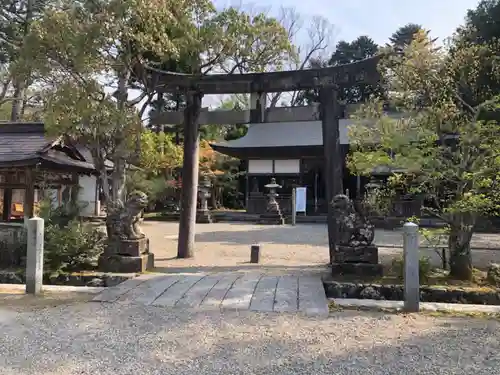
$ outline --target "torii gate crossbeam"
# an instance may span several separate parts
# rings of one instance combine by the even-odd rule
[[[244,74],[221,74],[201,75],[172,73],[149,67],[138,67],[136,73],[146,78],[150,89],[163,93],[185,93],[187,105],[183,112],[184,134],[184,160],[182,172],[183,178],[178,244],[178,258],[194,257],[195,233],[198,181],[199,130],[202,98],[204,94],[222,94],[245,93],[256,94],[257,99],[249,114],[243,118],[237,111],[228,111],[224,114],[217,114],[219,123],[224,124],[234,120],[256,122],[264,122],[265,104],[265,93],[307,90],[314,89],[319,90],[319,113],[322,123],[326,178],[326,190],[329,203],[335,195],[343,192],[342,181],[342,164],[339,137],[339,104],[337,98],[339,85],[346,86],[361,84],[377,84],[380,79],[377,67],[381,54],[373,57],[350,64],[316,69]],[[337,230],[333,210],[328,203],[328,232],[331,263],[333,261],[337,235]],[[215,115],[203,114],[203,122],[214,121]],[[168,113],[174,118],[179,122],[181,118],[175,113]],[[160,123],[160,119],[153,119],[153,123]]]

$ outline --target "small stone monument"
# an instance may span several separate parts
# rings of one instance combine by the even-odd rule
[[[99,257],[98,264],[99,269],[104,272],[130,273],[141,272],[154,268],[154,256],[149,250],[149,240],[142,231],[139,225],[141,214],[148,202],[147,195],[138,191],[131,193],[125,204],[120,201],[115,204],[108,213],[106,222],[108,237],[108,245],[103,254]]]
[[[277,225],[281,225],[285,224],[285,220],[281,212],[278,201],[275,198],[279,196],[276,189],[281,188],[281,185],[277,184],[275,178],[272,178],[270,183],[264,186],[269,189],[268,198],[266,209],[265,213],[260,215],[259,222],[260,224]]]
[[[199,223],[213,223],[213,218],[208,207],[208,199],[211,196],[210,191],[211,186],[210,182],[207,177],[208,176],[203,176],[203,179],[199,182],[198,193],[200,201],[200,207],[197,211],[196,222]]]
[[[373,276],[382,275],[383,267],[378,261],[378,248],[372,244],[374,237],[374,227],[359,210],[356,210],[352,201],[345,194],[340,194],[335,196],[332,203],[334,210],[338,231],[336,249],[332,266],[332,274],[349,274]]]

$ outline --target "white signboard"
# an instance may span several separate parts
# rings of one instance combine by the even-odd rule
[[[295,188],[296,192],[295,197],[295,204],[296,212],[306,212],[306,187],[299,187]]]

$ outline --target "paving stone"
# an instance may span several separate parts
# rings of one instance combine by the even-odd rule
[[[148,280],[123,295],[118,299],[117,303],[127,303],[149,305],[155,301],[158,297],[174,284],[183,278],[181,275],[158,275],[158,276]]]
[[[297,312],[298,308],[298,277],[285,275],[279,278],[278,283],[276,290],[276,294],[274,308],[274,312]]]
[[[200,305],[203,308],[213,308],[215,307],[220,308],[221,305],[224,298],[232,286],[242,275],[238,274],[230,274],[228,275],[224,275],[214,287],[210,291],[204,299]]]
[[[300,276],[298,279],[298,291],[299,289],[298,307],[299,311],[310,316],[328,316],[329,312],[327,299],[325,293],[322,281],[319,277],[309,276]]]
[[[173,307],[195,283],[196,283],[204,277],[203,275],[183,275],[177,282],[170,287],[154,301],[151,305],[156,306],[169,307]]]
[[[210,275],[205,277],[196,283],[192,288],[188,290],[180,300],[176,303],[175,307],[185,307],[190,308],[199,307],[202,302],[215,285],[221,280],[222,276],[220,275]]]
[[[169,275],[147,274],[127,281],[114,287],[108,287],[94,298],[94,301],[111,302],[122,304],[150,305],[162,307],[169,307],[193,309],[217,309],[224,308],[255,311],[260,312],[288,312],[293,313],[298,311],[307,315],[322,316],[328,315],[328,306],[321,278],[317,276],[296,276],[288,275],[278,276],[264,275],[256,272],[244,273],[232,272],[234,273],[192,274],[175,274]]]
[[[260,274],[252,274],[247,274],[240,278],[236,280],[224,298],[221,305],[222,308],[239,309],[248,310],[250,305],[251,300],[256,286],[261,276]]]
[[[275,294],[278,281],[279,278],[276,276],[263,276],[259,281],[255,289],[255,291],[250,304],[250,310],[255,311],[268,312],[272,312],[273,310],[275,299]]]
[[[157,275],[150,274],[147,274],[128,280],[113,287],[106,288],[103,292],[98,295],[94,297],[92,301],[99,302],[114,302],[118,300],[122,295],[133,289],[137,287],[144,282],[155,277]]]

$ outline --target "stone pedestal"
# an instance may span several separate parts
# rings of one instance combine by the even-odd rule
[[[354,246],[341,246],[337,246],[334,258],[334,263],[332,263],[332,275],[338,275],[371,276],[381,276],[383,273],[383,266],[378,263],[378,247],[371,245],[354,247]]]
[[[141,238],[136,240],[122,240],[110,247],[99,257],[98,264],[99,270],[103,272],[124,273],[128,273],[143,272],[154,268],[154,254],[149,252],[149,240],[146,238]]]
[[[197,212],[196,219],[196,223],[213,223],[214,221],[213,217],[210,211],[208,210],[198,210]]]
[[[259,224],[270,225],[283,225],[285,224],[285,220],[280,211],[275,211],[277,212],[267,212],[259,216],[259,220],[258,222]]]
[[[345,246],[339,245],[336,249],[334,260],[338,263],[361,263],[378,264],[378,249],[375,245],[359,246],[354,247],[352,246]]]

